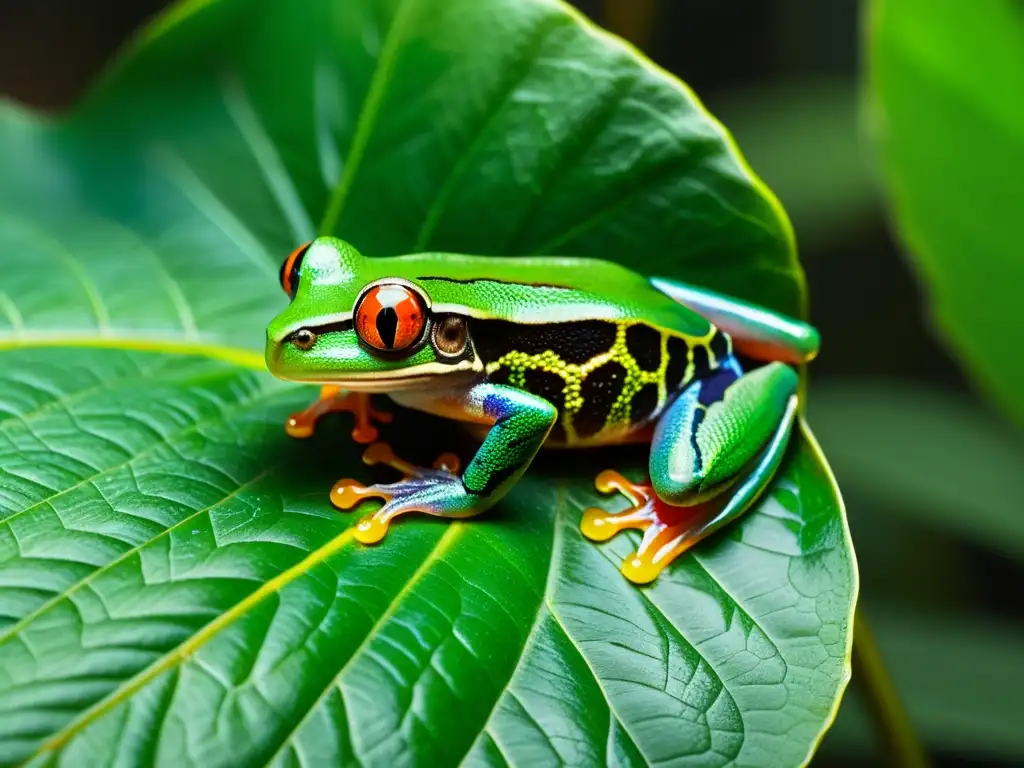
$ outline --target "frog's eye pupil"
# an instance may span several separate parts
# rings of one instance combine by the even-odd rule
[[[426,313],[422,300],[416,292],[403,285],[387,283],[375,286],[366,293],[360,301],[355,311],[355,329],[360,338],[372,348],[383,351],[400,351],[413,345],[421,338],[426,322]]]
[[[394,348],[398,330],[399,319],[396,310],[392,307],[385,307],[378,312],[376,317],[375,324],[378,335],[385,346],[389,348]]]
[[[279,277],[282,288],[289,298],[294,299],[297,291],[299,279],[299,273],[303,259],[312,242],[307,242],[292,252],[282,264],[280,271]]]

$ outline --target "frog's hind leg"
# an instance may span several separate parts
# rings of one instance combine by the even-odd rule
[[[639,549],[624,561],[621,572],[637,584],[649,583],[681,554],[749,509],[772,480],[785,452],[796,416],[796,375],[793,370],[777,362],[738,377],[736,366],[730,366],[686,389],[660,421],[655,432],[650,462],[650,484],[634,484],[615,472],[603,472],[596,481],[599,492],[620,492],[631,501],[631,508],[615,515],[596,508],[587,510],[582,521],[583,534],[596,541],[608,540],[620,530],[631,528],[645,531]]]
[[[355,424],[351,434],[353,439],[359,443],[372,443],[378,438],[378,431],[372,422],[389,423],[393,416],[389,413],[380,411],[374,408],[369,394],[343,391],[340,387],[331,385],[322,386],[318,399],[307,408],[288,417],[285,427],[288,434],[295,438],[307,438],[313,435],[317,421],[325,415],[335,412],[349,412],[355,415]]]

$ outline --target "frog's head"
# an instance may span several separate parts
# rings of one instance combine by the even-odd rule
[[[294,251],[283,263],[280,274],[281,286],[292,301],[268,326],[265,357],[270,372],[278,378],[293,381],[337,384],[354,391],[382,392],[421,387],[440,376],[481,369],[469,337],[465,316],[433,313],[430,298],[422,287],[403,277],[386,274],[389,259],[367,259],[351,245],[335,238],[320,237]]]

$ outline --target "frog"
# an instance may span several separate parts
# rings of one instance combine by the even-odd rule
[[[647,475],[634,481],[612,468],[598,472],[593,484],[599,494],[624,496],[627,507],[614,512],[597,505],[583,510],[578,529],[589,541],[606,542],[625,530],[640,531],[639,544],[618,567],[634,585],[650,584],[684,553],[742,516],[757,503],[778,473],[800,414],[802,370],[819,352],[819,331],[804,321],[703,286],[641,273],[615,260],[579,255],[481,255],[435,252],[368,256],[340,237],[319,236],[293,250],[281,263],[280,282],[288,303],[266,326],[265,361],[273,377],[319,387],[318,396],[307,408],[286,416],[285,431],[297,440],[312,436],[320,419],[337,412],[353,414],[352,440],[364,445],[363,462],[388,466],[402,476],[394,481],[367,485],[342,477],[329,491],[332,506],[347,513],[367,503],[374,508],[353,525],[355,539],[370,546],[383,540],[394,520],[411,512],[461,521],[486,513],[510,492],[542,451],[598,449],[615,445],[648,445]],[[381,395],[397,406],[462,423],[480,442],[463,470],[455,453],[441,453],[430,467],[402,460],[379,433],[396,415],[373,404]]]

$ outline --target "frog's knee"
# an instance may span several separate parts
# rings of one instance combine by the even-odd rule
[[[709,486],[706,473],[697,468],[691,471],[683,472],[678,471],[674,472],[669,471],[664,461],[659,462],[652,454],[650,465],[651,484],[658,498],[672,506],[692,506],[713,497],[719,489]]]
[[[723,388],[714,381],[698,382],[682,393],[656,429],[650,463],[651,483],[660,498],[673,505],[688,506],[707,500],[729,486],[772,440],[791,411],[789,404],[797,388],[798,376],[792,368],[780,363],[773,363],[745,374]],[[707,396],[711,391],[718,394],[713,400]]]

